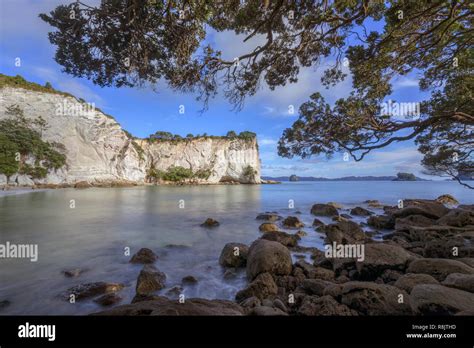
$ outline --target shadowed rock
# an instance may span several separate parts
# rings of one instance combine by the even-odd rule
[[[220,223],[218,221],[211,218],[207,218],[200,226],[210,228],[216,227],[220,225]]]
[[[472,310],[474,307],[474,294],[469,292],[434,284],[423,284],[421,285],[416,285],[412,290],[411,295],[411,302],[413,310],[416,314],[429,315],[453,315],[459,312]]]
[[[339,214],[336,208],[333,206],[329,204],[314,204],[311,209],[311,214],[318,216],[327,216],[331,217],[334,216],[338,216]]]
[[[240,243],[227,243],[224,247],[219,258],[219,264],[225,267],[234,267],[236,268],[241,267],[245,267],[247,262],[248,252],[249,248],[247,245]]]
[[[97,282],[92,283],[87,283],[78,285],[70,288],[65,292],[62,295],[66,300],[70,300],[70,295],[74,295],[76,300],[80,300],[88,298],[107,293],[112,293],[121,290],[124,286],[123,284],[115,283]]]
[[[351,208],[350,214],[358,216],[369,216],[373,214],[375,214],[374,213],[364,208],[360,207],[356,207],[352,209]]]
[[[282,223],[283,227],[290,229],[295,228],[300,228],[304,227],[304,223],[300,221],[297,217],[291,216],[290,216],[285,219],[284,219]]]
[[[154,263],[158,258],[156,254],[150,249],[146,248],[141,248],[137,253],[133,255],[130,261],[130,263],[134,263],[149,264]]]
[[[166,275],[158,270],[155,266],[151,265],[145,265],[141,271],[138,277],[136,287],[136,293],[139,295],[146,295],[159,290],[163,289],[165,286]]]

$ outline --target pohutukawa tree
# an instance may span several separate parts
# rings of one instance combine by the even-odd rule
[[[413,140],[418,144],[427,173],[450,176],[472,189],[463,179],[474,176],[473,139],[473,33],[474,7],[470,1],[409,0],[375,1],[364,0],[316,1],[286,0],[243,1],[181,0],[160,1],[122,0],[103,0],[100,6],[93,7],[79,1],[57,8],[49,14],[40,14],[41,18],[57,29],[49,34],[51,43],[57,46],[56,61],[71,75],[88,78],[100,86],[135,86],[146,83],[153,85],[163,79],[174,90],[196,93],[204,105],[221,90],[237,109],[242,107],[245,98],[254,95],[263,82],[271,89],[290,83],[296,83],[301,68],[319,65],[323,59],[334,61],[334,65],[327,69],[322,79],[322,86],[330,88],[345,78],[343,63],[348,61],[353,85],[352,94],[330,106],[316,90],[300,108],[300,115],[292,127],[285,130],[279,143],[279,154],[284,157],[320,155],[332,156],[335,152],[347,152],[358,162],[370,152],[397,142]],[[409,74],[419,74],[419,88],[432,96],[421,103],[420,114],[415,117],[400,117],[384,111],[381,105],[391,95],[393,78]],[[232,31],[245,41],[256,42],[255,47],[239,57],[229,59],[205,38],[209,31]],[[369,30],[374,22],[383,23],[383,28],[377,32]]]

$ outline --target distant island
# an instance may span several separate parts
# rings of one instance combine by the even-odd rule
[[[312,176],[306,177],[298,176],[294,174],[290,176],[271,177],[267,176],[262,176],[262,179],[266,180],[279,181],[343,181],[431,181],[426,179],[420,178],[411,173],[397,173],[397,176],[349,176],[337,178],[313,177]]]

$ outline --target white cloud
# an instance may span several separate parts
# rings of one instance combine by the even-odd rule
[[[393,88],[395,89],[399,88],[414,87],[419,87],[419,80],[415,78],[403,77],[399,78],[397,78],[397,79],[393,81]]]

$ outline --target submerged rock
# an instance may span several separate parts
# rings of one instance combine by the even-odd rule
[[[281,244],[277,242],[260,239],[254,242],[253,242],[249,249],[247,261],[247,277],[252,280],[259,274],[268,272],[275,275],[287,275],[291,273],[292,267],[292,262],[291,255],[288,249]]]
[[[83,273],[87,271],[87,269],[75,268],[71,269],[67,269],[62,271],[63,274],[67,277],[77,277],[81,275]]]
[[[282,219],[283,218],[276,213],[270,212],[265,212],[267,213],[262,213],[257,216],[256,219],[259,220],[263,220],[271,222],[274,222]]]
[[[242,307],[233,302],[224,300],[211,300],[195,298],[187,299],[183,303],[160,296],[156,296],[151,300],[138,302],[131,304],[118,306],[114,308],[104,311],[95,313],[92,315],[131,316],[156,316],[160,315],[177,316],[226,316],[243,315],[244,311]]]
[[[8,300],[1,300],[0,303],[0,311],[9,306],[12,303]]]
[[[334,206],[327,204],[314,204],[311,209],[311,214],[318,216],[327,216],[331,217],[334,216],[338,216],[339,214],[337,210]]]
[[[189,275],[182,278],[182,284],[193,285],[199,282],[198,281],[194,276]]]
[[[162,289],[165,287],[166,275],[158,270],[155,266],[151,265],[145,265],[141,271],[138,277],[136,287],[136,293],[139,295],[146,295]]]
[[[225,267],[233,267],[237,268],[246,266],[249,248],[247,245],[240,243],[227,243],[224,247],[219,258],[219,264]]]
[[[65,299],[69,300],[71,295],[74,295],[76,300],[80,300],[100,295],[107,293],[111,293],[116,292],[124,288],[124,284],[115,283],[97,282],[92,283],[86,283],[75,286],[70,288],[62,294]]]
[[[218,221],[211,218],[208,218],[199,226],[206,227],[210,228],[219,226],[221,224]]]
[[[122,300],[122,297],[114,293],[109,293],[111,294],[106,294],[94,300],[94,302],[95,302],[103,306],[108,306],[116,304]]]
[[[130,261],[130,263],[150,264],[155,262],[158,258],[156,254],[150,249],[146,248],[141,248],[137,253],[133,255]]]

